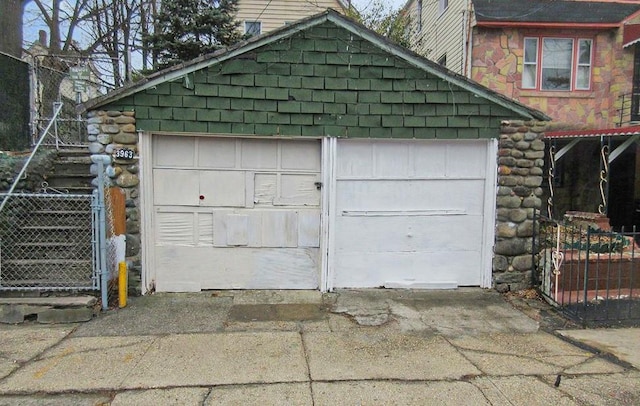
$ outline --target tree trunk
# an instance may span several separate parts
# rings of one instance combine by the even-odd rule
[[[2,27],[2,35],[0,35],[0,51],[9,54],[18,58],[22,57],[23,25],[22,21],[24,5],[23,0],[0,0],[0,27]]]

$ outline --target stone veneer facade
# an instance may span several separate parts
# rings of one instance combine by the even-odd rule
[[[531,287],[532,255],[532,240],[534,233],[534,210],[541,208],[544,155],[544,144],[542,137],[547,122],[514,120],[502,122],[500,131],[498,161],[498,173],[495,253],[493,263],[493,285],[498,291],[517,290]],[[126,224],[127,228],[126,243],[126,256],[129,269],[129,292],[134,293],[141,291],[139,179],[138,174],[138,161],[122,161],[111,159],[111,164],[105,168],[111,183],[124,189],[126,196]],[[116,148],[128,148],[138,151],[134,111],[90,111],[88,115],[88,125],[91,143],[89,149],[92,155],[111,155]]]
[[[576,129],[607,128],[615,128],[620,120],[621,95],[631,93],[632,89],[634,47],[623,48],[623,28],[604,31],[582,31],[555,29],[530,29],[516,28],[488,29],[479,27],[474,30],[471,75],[472,79],[495,91],[545,113],[553,119],[554,123]],[[593,38],[593,57],[591,89],[586,91],[544,91],[521,88],[524,38],[528,36],[556,37],[565,38]],[[628,113],[622,120],[629,121]]]

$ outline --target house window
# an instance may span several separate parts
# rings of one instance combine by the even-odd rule
[[[438,0],[439,7],[438,9],[440,14],[444,13],[448,7],[448,0]]]
[[[592,39],[554,38],[525,38],[522,79],[522,88],[556,91],[586,90],[590,89],[592,58]]]
[[[422,0],[418,0],[417,3],[417,26],[418,32],[422,31],[423,22],[422,19],[422,15],[423,7]]]
[[[446,54],[443,54],[439,59],[438,57],[437,63],[442,66],[445,67],[446,67],[447,59]]]
[[[245,34],[252,36],[260,35],[261,33],[261,22],[259,21],[245,21],[244,26],[245,24]]]

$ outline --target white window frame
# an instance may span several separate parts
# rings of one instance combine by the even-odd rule
[[[569,92],[576,91],[586,91],[591,90],[593,63],[593,57],[594,53],[593,48],[594,42],[592,38],[567,37],[542,37],[525,37],[523,43],[523,54],[522,58],[523,62],[521,88],[534,90],[545,91]],[[570,68],[570,81],[568,89],[547,89],[543,88],[542,74],[544,67],[544,40],[572,40]],[[535,41],[535,61],[525,61],[527,44],[531,40]],[[525,84],[524,78],[526,66],[535,66],[535,75],[533,84]],[[588,43],[590,47],[589,59],[588,62],[580,62],[580,46],[584,43]],[[580,87],[578,81],[579,71],[581,67],[587,71],[588,79],[586,87]]]
[[[591,88],[592,73],[593,57],[593,40],[585,38],[578,38],[576,41],[578,45],[576,51],[576,67],[574,83],[574,88],[577,90],[590,90]],[[582,62],[580,61],[581,43],[584,42],[589,42],[589,58],[588,63]],[[579,87],[578,81],[580,68],[585,68],[588,70],[587,79],[587,87]]]
[[[244,28],[245,34],[250,34],[253,36],[261,35],[262,33],[262,22],[258,20],[245,20],[244,23]],[[248,24],[257,24],[258,28],[258,32],[256,33],[250,33],[248,29]]]

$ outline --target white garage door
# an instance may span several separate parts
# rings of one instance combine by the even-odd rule
[[[320,192],[316,186],[320,176],[320,144],[319,140],[301,141],[167,136],[155,135],[152,140],[153,214],[153,263],[155,270],[155,286],[158,291],[197,291],[204,289],[316,289],[319,285],[319,262]]]
[[[495,186],[487,187],[487,158],[489,141],[367,141],[337,140],[335,235],[334,255],[332,263],[333,287],[447,287],[469,285],[482,285],[483,272],[490,266],[487,262],[487,231],[494,226],[485,224],[485,204],[492,206],[495,196]],[[489,182],[496,182],[491,175]]]

